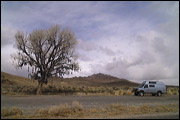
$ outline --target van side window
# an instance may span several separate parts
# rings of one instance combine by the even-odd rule
[[[155,87],[155,85],[149,85],[149,87]]]
[[[156,82],[149,82],[149,84],[156,84]]]
[[[148,88],[148,87],[147,83],[144,87],[144,88]]]

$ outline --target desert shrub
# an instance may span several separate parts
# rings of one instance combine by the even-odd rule
[[[47,116],[48,114],[48,109],[44,108],[40,108],[42,109],[38,109],[34,112],[38,115],[40,115]]]
[[[179,88],[177,87],[167,87],[167,94],[170,95],[179,95]]]
[[[174,95],[179,95],[179,92],[178,91],[174,91],[173,94]]]
[[[33,94],[37,94],[36,93],[37,88],[34,86],[15,86],[7,85],[9,86],[4,86],[0,89],[6,92],[3,93],[8,94],[10,94],[15,93],[13,94],[18,93]]]
[[[69,106],[67,103],[56,106],[51,106],[50,108],[42,109],[38,109],[36,112],[37,115],[54,116],[60,116],[67,117],[67,116],[81,112],[83,112],[84,108],[83,107],[79,102],[75,101],[73,101],[72,104],[72,106]]]
[[[107,105],[106,110],[110,112],[110,115],[120,115],[126,113],[127,113],[128,109],[129,108],[125,105],[117,104],[112,104],[108,106]]]
[[[111,88],[114,90],[118,90],[120,88],[114,87]]]
[[[51,106],[48,111],[48,115],[54,116],[58,116],[60,112],[60,110],[59,106]]]
[[[9,116],[9,110],[5,108],[1,108],[1,116]]]
[[[93,113],[97,113],[99,111],[95,108],[90,108],[89,107],[88,112]]]
[[[118,92],[119,95],[132,95],[133,94],[130,89],[126,90],[122,89],[121,88]]]
[[[64,86],[56,85],[58,86],[52,85],[51,84],[46,86],[43,88],[43,93],[45,94],[49,93],[47,94],[52,93],[50,94],[57,93],[66,93],[64,94],[68,93],[71,93],[72,94],[76,93],[76,89],[75,91],[76,88],[69,86]]]
[[[78,101],[73,101],[71,105],[66,104],[62,104],[57,106],[52,106],[48,108],[42,108],[32,112],[33,113],[28,114],[28,118],[41,118],[45,119],[52,118],[76,118],[80,116],[85,116],[82,118],[89,116],[97,116],[97,117],[101,116],[105,116],[126,115],[140,114],[147,113],[154,113],[173,112],[178,112],[179,110],[179,104],[169,104],[163,105],[165,104],[157,105],[151,105],[147,104],[139,105],[129,105],[115,104],[107,105],[107,106],[102,108],[96,107],[89,107],[85,109]],[[14,118],[18,119],[27,118],[27,117],[23,116],[21,110],[17,108],[5,109],[7,108],[1,108],[1,117],[4,118],[10,118],[14,119]]]
[[[127,86],[125,86],[121,88],[124,90],[129,90],[131,88]]]
[[[167,106],[158,105],[154,108],[157,109],[154,111],[159,112],[170,112],[171,110],[172,109],[167,107]]]
[[[11,109],[1,108],[1,116],[4,116],[2,117],[7,116],[20,115],[24,114],[23,113],[19,108],[13,107]]]
[[[160,105],[153,105],[143,104],[145,105],[135,106],[136,105],[129,106],[128,114],[129,113],[134,114],[138,114],[142,113],[140,114],[145,113],[154,113],[161,112],[159,113],[166,112],[175,112],[179,111],[179,106],[178,104],[174,104]]]
[[[53,106],[49,108],[48,115],[53,116],[69,116],[67,115],[71,113],[70,107],[66,104],[62,104],[64,105],[57,106]]]
[[[139,107],[139,111],[142,113],[151,113],[155,112],[154,106],[148,105],[144,104],[146,105],[142,105]]]
[[[123,91],[121,90],[119,90],[119,95],[123,95]]]
[[[128,90],[124,90],[123,96],[124,95],[133,95],[133,94],[129,88]]]
[[[129,108],[125,105],[117,104],[112,104],[108,106],[107,109],[111,111],[117,111],[115,110],[120,111],[127,111],[128,109]]]
[[[168,89],[167,92],[168,95],[172,95],[174,93],[172,91]]]
[[[80,92],[79,87],[75,86],[71,88],[73,89],[72,90],[75,92],[79,92],[79,90]]]
[[[133,114],[137,114],[141,111],[139,111],[139,107],[134,105],[130,105],[132,106],[129,106],[129,113]]]
[[[84,109],[84,107],[77,101],[73,101],[72,104],[72,110],[75,112],[83,111]]]
[[[59,92],[58,88],[54,85],[50,85],[52,84],[49,85],[44,87],[43,89],[43,93],[55,93]]]
[[[15,91],[16,92],[24,93],[29,94],[36,94],[37,88],[34,86],[18,86]]]

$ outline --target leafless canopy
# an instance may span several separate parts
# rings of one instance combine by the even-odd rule
[[[49,78],[52,76],[58,76],[62,77],[63,75],[71,73],[73,71],[78,71],[79,69],[78,63],[76,62],[77,56],[75,49],[77,42],[76,38],[74,34],[70,29],[66,28],[62,30],[60,28],[58,25],[55,26],[46,30],[36,30],[31,33],[27,35],[26,35],[22,32],[18,31],[15,36],[16,40],[16,46],[18,50],[18,53],[13,55],[14,60],[18,61],[17,67],[20,68],[20,67],[28,65],[32,67],[32,72],[31,76],[35,79],[36,79],[40,82],[45,83],[47,83]]]

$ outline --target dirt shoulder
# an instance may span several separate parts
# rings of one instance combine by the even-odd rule
[[[159,113],[149,114],[145,114],[131,115],[127,115],[121,116],[123,115],[117,116],[112,116],[104,118],[106,119],[119,119],[117,118],[124,119],[179,119],[179,111],[177,112],[173,112]]]

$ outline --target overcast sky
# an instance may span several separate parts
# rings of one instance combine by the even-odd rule
[[[81,71],[68,77],[77,76],[88,76],[97,73],[102,73],[111,75],[119,78],[123,78],[137,82],[140,82],[144,80],[164,80],[166,84],[175,85],[179,85],[179,1],[143,1],[119,1],[115,2],[101,1],[52,1],[30,1],[18,2],[8,1],[6,2],[1,2],[1,71],[7,72],[13,74],[27,77],[28,72],[25,68],[21,70],[16,70],[10,55],[16,52],[16,50],[13,46],[15,42],[15,33],[19,30],[29,33],[36,29],[46,29],[58,23],[62,28],[66,27],[70,27],[75,33],[79,43],[77,47],[77,51],[79,55],[78,61],[81,68]]]

